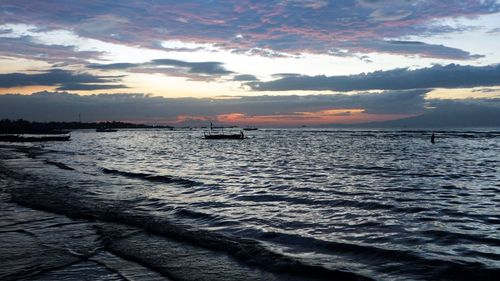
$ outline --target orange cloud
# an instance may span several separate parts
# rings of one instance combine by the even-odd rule
[[[8,94],[13,93],[20,94],[29,95],[36,92],[47,91],[53,91],[58,87],[54,86],[41,86],[36,85],[32,86],[17,87],[5,88],[0,88],[0,95],[3,94]]]
[[[366,113],[364,109],[329,109],[325,110],[308,112],[297,112],[281,114],[259,115],[248,115],[244,113],[238,112],[223,114],[219,114],[214,116],[192,115],[180,115],[172,119],[148,119],[146,123],[152,123],[172,125],[207,126],[211,120],[217,125],[234,126],[248,126],[278,127],[280,126],[289,127],[305,125],[312,126],[326,124],[350,124],[381,121],[385,121],[399,119],[414,116],[406,114],[374,114]]]
[[[304,125],[339,124],[349,124],[369,122],[380,121],[385,121],[414,116],[413,115],[403,114],[374,114],[366,113],[364,109],[328,109],[314,112],[296,112],[289,114],[263,115],[247,115],[244,113],[239,113],[221,114],[216,116],[216,122],[223,123],[229,125],[244,125],[267,126],[291,126]]]
[[[175,120],[170,123],[177,123],[177,124],[181,123],[197,121],[209,122],[212,119],[208,116],[200,116],[182,115],[178,115]]]

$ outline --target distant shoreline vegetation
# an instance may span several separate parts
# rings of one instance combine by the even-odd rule
[[[33,122],[21,119],[16,120],[4,119],[0,121],[0,134],[42,134],[56,132],[63,130],[90,129],[104,128],[123,129],[153,128],[164,128],[171,129],[174,127],[163,125],[155,125],[137,124],[117,121],[105,122]]]

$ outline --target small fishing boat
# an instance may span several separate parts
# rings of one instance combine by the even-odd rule
[[[34,128],[0,128],[0,135],[59,135],[68,134],[72,132],[69,130],[54,129]]]
[[[0,135],[0,141],[5,142],[38,142],[59,141],[69,141],[70,139],[70,135],[56,136],[55,135],[49,136],[33,136],[13,135]]]
[[[241,132],[238,134],[227,134],[221,133],[223,134],[206,133],[205,131],[204,135],[204,138],[207,139],[218,139],[216,140],[225,139],[244,139],[244,135],[243,132],[239,131]]]
[[[207,139],[217,140],[228,139],[245,139],[243,131],[240,131],[240,132],[236,134],[232,133],[216,132],[213,130],[212,122],[210,122],[210,131],[206,132],[205,130],[204,134],[204,138]]]
[[[245,131],[251,131],[258,130],[258,128],[256,127],[246,127],[242,129]]]
[[[117,132],[117,130],[116,129],[108,128],[98,128],[97,127],[96,132]]]

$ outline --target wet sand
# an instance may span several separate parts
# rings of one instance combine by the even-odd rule
[[[22,183],[11,178],[1,161],[10,155],[3,146],[0,150],[0,210],[0,280],[146,280],[170,280],[169,278],[136,263],[121,258],[107,250],[106,237],[100,233],[100,223],[77,220],[56,214],[24,207],[13,202],[10,194],[5,191],[9,186]],[[116,242],[124,243],[117,238]]]

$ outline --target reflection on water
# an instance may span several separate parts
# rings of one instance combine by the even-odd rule
[[[268,248],[305,261],[327,267],[344,269],[383,279],[396,279],[440,277],[448,270],[471,267],[471,271],[500,268],[499,206],[500,202],[500,133],[481,131],[436,132],[436,144],[430,142],[431,132],[420,131],[264,130],[249,132],[246,140],[204,140],[200,131],[120,131],[116,133],[73,132],[71,142],[46,145],[51,152],[43,156],[46,160],[64,164],[74,169],[51,181],[71,181],[73,186],[91,192],[92,196],[109,200],[133,200],[133,212],[168,218],[183,224],[235,237],[243,237],[260,241]],[[42,175],[58,167],[37,170]],[[438,266],[441,271],[431,272]]]

